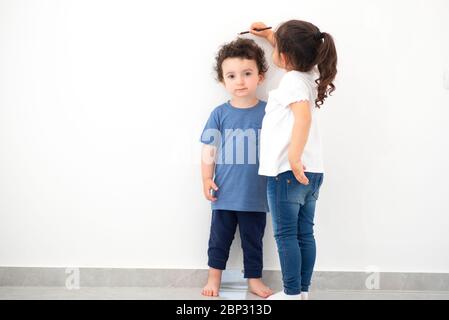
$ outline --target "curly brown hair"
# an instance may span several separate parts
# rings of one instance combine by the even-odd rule
[[[316,107],[320,107],[328,96],[335,90],[335,86],[333,82],[337,73],[337,54],[333,38],[329,33],[322,32],[313,24],[305,21],[295,20],[290,20],[279,26],[274,35],[275,41],[278,49],[278,53],[284,53],[289,64],[297,71],[306,72],[317,66],[321,76],[315,81],[318,86],[318,96],[315,102]]]
[[[230,58],[239,58],[251,60],[255,61],[257,65],[259,75],[263,75],[268,71],[268,66],[265,58],[265,54],[262,48],[258,46],[254,40],[242,38],[239,38],[231,42],[223,45],[216,56],[216,63],[214,69],[217,75],[217,79],[220,83],[224,81],[222,69],[222,64],[225,59]]]

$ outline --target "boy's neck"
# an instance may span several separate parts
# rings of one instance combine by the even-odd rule
[[[240,109],[250,108],[256,105],[259,101],[259,100],[257,97],[253,96],[250,96],[246,97],[232,97],[232,99],[230,101],[231,105],[236,108],[242,108]]]

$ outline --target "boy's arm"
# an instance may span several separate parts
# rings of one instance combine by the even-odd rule
[[[218,199],[211,194],[211,188],[217,192],[218,188],[213,180],[215,167],[215,163],[216,147],[211,145],[203,144],[202,153],[201,166],[201,170],[203,185],[203,192],[206,199],[213,202]]]
[[[304,172],[305,167],[303,165],[301,160],[305,145],[306,145],[311,124],[311,113],[308,100],[290,104],[290,107],[294,115],[294,124],[292,132],[291,140],[288,151],[288,158],[293,172],[297,180],[304,185],[308,185],[309,181]]]

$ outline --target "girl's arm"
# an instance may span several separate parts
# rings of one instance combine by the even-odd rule
[[[308,101],[302,101],[300,102],[296,102],[289,105],[294,115],[294,124],[292,132],[291,140],[288,151],[288,158],[293,172],[297,180],[304,185],[308,185],[309,181],[304,172],[305,167],[303,165],[301,160],[305,145],[306,145],[311,124],[311,113]]]
[[[255,22],[254,24],[253,22],[250,28],[250,33],[264,38],[274,47],[275,46],[274,33],[271,29],[262,31],[256,31],[253,29],[262,29],[268,27],[262,22]]]
[[[216,202],[217,198],[211,195],[211,188],[217,192],[218,188],[213,180],[215,167],[215,163],[216,147],[211,145],[203,144],[202,153],[201,165],[201,169],[203,185],[203,193],[207,200]]]

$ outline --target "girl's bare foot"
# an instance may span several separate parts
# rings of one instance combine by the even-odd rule
[[[260,278],[252,278],[248,280],[249,291],[261,297],[266,298],[274,293],[273,292],[269,287],[268,287],[264,284]]]
[[[202,295],[206,296],[217,297],[219,293],[219,290],[221,282],[222,270],[211,268],[209,270],[208,277],[208,281],[202,291]]]

